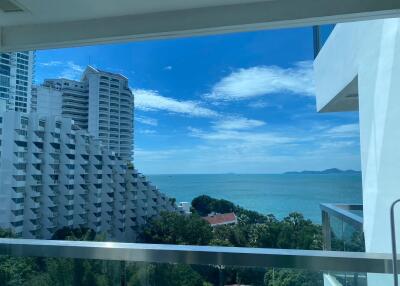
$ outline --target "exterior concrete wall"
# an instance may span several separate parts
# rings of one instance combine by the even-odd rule
[[[62,93],[58,90],[49,87],[43,86],[38,86],[34,92],[33,98],[34,97],[35,104],[32,104],[33,111],[42,114],[53,116],[62,115]],[[39,106],[36,102],[40,102]]]

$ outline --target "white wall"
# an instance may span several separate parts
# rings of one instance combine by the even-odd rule
[[[39,114],[51,116],[60,116],[62,113],[62,94],[60,91],[53,88],[42,86],[38,86],[37,89],[37,111],[35,111]]]
[[[348,82],[356,77],[358,84],[361,152],[363,189],[365,243],[367,252],[379,252],[390,253],[391,249],[389,209],[392,202],[400,197],[400,19],[387,19],[337,25],[333,33],[315,62],[318,108],[320,109],[341,92]],[[370,285],[382,285],[382,277],[374,275],[369,278]],[[398,230],[400,229],[400,215],[396,215]]]

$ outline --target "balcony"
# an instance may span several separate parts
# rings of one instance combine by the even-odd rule
[[[28,151],[27,147],[22,146],[18,146],[18,144],[15,149],[16,152],[27,152]]]
[[[45,197],[44,204],[47,207],[55,207],[59,204],[58,203],[55,199],[51,199],[51,197],[47,197],[46,199]],[[52,217],[52,213],[51,212],[47,214],[49,215],[47,216]]]
[[[35,156],[37,155],[32,155],[31,158],[31,163],[34,164],[38,164],[42,163],[43,160],[39,157]]]
[[[18,176],[22,176],[26,175],[26,171],[22,169],[18,169],[20,170],[15,170],[14,174]]]
[[[50,155],[52,156],[48,156],[47,160],[49,164],[60,164],[59,155]]]
[[[16,163],[26,163],[26,159],[25,156],[23,157],[17,157],[16,159]]]
[[[41,229],[41,227],[38,223],[37,225],[32,225],[30,228],[30,230],[35,231]]]
[[[28,206],[32,209],[36,209],[40,208],[40,203],[38,202],[33,202]]]
[[[24,219],[24,215],[22,214],[20,215],[13,215],[11,218],[10,222],[14,222],[14,223],[18,222],[22,222]]]
[[[37,167],[33,167],[31,168],[30,169],[30,174],[33,175],[41,176],[43,174],[42,170],[35,168]]]
[[[44,133],[39,131],[36,131],[33,133],[33,135],[34,133],[33,138],[32,140],[36,142],[43,143],[44,141]]]
[[[38,186],[42,185],[42,181],[41,179],[37,180],[39,179],[33,179],[32,181],[31,179],[30,185],[33,186]]]
[[[73,165],[75,162],[75,160],[74,159],[70,159],[67,157],[61,161],[63,162],[61,163],[65,164],[69,164]]]
[[[31,147],[31,152],[34,153],[43,153],[43,148],[39,148],[38,145],[34,144],[32,144]]]
[[[39,197],[41,196],[41,192],[36,190],[31,190],[30,195],[30,197],[34,198]]]
[[[76,153],[75,149],[65,148],[64,151],[64,153],[71,155],[75,155]]]
[[[18,180],[18,181],[14,179],[12,181],[12,186],[15,187],[26,187],[26,181],[24,180]]]
[[[16,134],[14,138],[15,141],[20,141],[25,142],[27,139],[26,135],[18,134]]]
[[[59,185],[59,181],[57,180],[50,180],[48,184],[54,186],[58,186]]]

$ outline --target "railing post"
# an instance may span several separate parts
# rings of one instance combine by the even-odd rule
[[[329,214],[323,210],[322,211],[322,222],[323,240],[323,249],[326,250],[331,250],[331,235],[330,218]]]
[[[394,201],[391,206],[390,209],[390,217],[391,231],[392,249],[393,263],[392,261],[393,266],[394,286],[398,286],[398,277],[397,258],[396,239],[396,233],[394,212],[394,208],[397,203],[400,202],[400,199],[399,199],[395,201]]]
[[[120,284],[121,286],[125,286],[127,285],[126,280],[126,262],[124,261],[120,261]]]

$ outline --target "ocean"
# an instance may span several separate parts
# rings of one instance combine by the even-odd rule
[[[316,223],[321,223],[320,203],[362,203],[362,195],[361,174],[355,174],[256,174],[252,175],[246,174],[219,174],[213,175],[201,174],[199,175],[151,175],[147,176],[161,191],[171,197],[176,198],[177,202],[184,201],[190,202],[195,197],[203,194],[216,198],[222,198],[228,200],[245,208],[265,214],[272,214],[281,219],[295,211],[302,213],[306,217]]]

